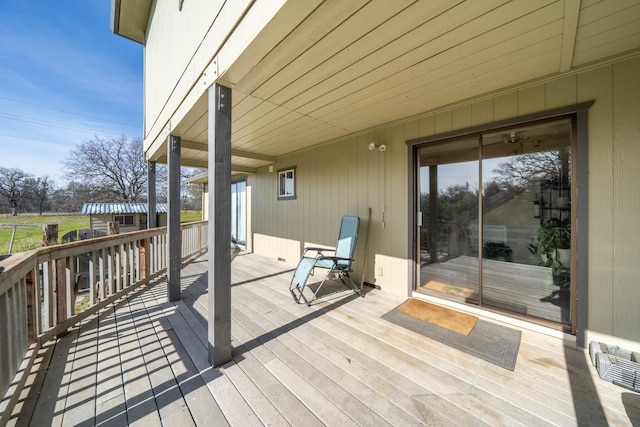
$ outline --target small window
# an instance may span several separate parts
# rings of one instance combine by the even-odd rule
[[[278,199],[296,199],[295,171],[295,167],[293,168],[284,169],[278,171]]]
[[[114,221],[119,223],[121,226],[134,225],[134,222],[133,215],[118,215],[114,217]]]

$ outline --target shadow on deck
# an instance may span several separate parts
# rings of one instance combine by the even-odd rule
[[[207,255],[187,265],[182,272],[182,300],[170,304],[167,300],[164,278],[127,296],[43,348],[36,368],[9,424],[22,425],[172,425],[416,425],[638,425],[640,421],[640,396],[598,379],[585,351],[565,346],[562,340],[524,330],[515,371],[511,372],[384,321],[379,317],[402,302],[403,298],[373,289],[364,299],[350,292],[338,294],[311,308],[294,303],[288,290],[292,267],[251,254],[235,253],[232,262],[232,332],[233,360],[221,368],[210,368],[207,349]]]

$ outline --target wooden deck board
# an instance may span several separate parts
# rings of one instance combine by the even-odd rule
[[[220,368],[211,368],[208,363],[206,319],[207,301],[206,261],[202,258],[182,269],[182,300],[171,304],[166,297],[166,284],[162,279],[110,306],[41,351],[40,365],[19,413],[15,413],[10,425],[289,425],[603,425],[628,426],[640,423],[640,396],[599,379],[585,351],[565,346],[562,340],[524,329],[515,371],[508,371],[385,321],[380,316],[400,304],[404,298],[372,289],[363,299],[351,293],[336,294],[312,307],[295,303],[288,292],[291,266],[250,254],[241,254],[232,261],[232,340],[234,360]]]

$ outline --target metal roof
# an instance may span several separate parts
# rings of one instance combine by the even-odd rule
[[[146,203],[85,203],[83,205],[81,213],[90,215],[101,214],[122,214],[147,213],[148,208]],[[167,213],[167,203],[156,203],[156,213]]]

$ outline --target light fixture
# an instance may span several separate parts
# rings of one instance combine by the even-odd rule
[[[375,144],[374,142],[370,142],[370,143],[368,146],[369,150],[372,151],[377,149],[381,152],[382,152],[386,151],[386,145],[382,144]]]
[[[541,210],[540,201],[538,200],[534,200],[533,203],[533,217],[536,218],[540,218],[541,216]]]
[[[511,143],[511,144],[527,140],[529,139],[529,137],[525,135],[523,131],[513,131],[507,134],[503,134],[503,141],[507,143]]]

